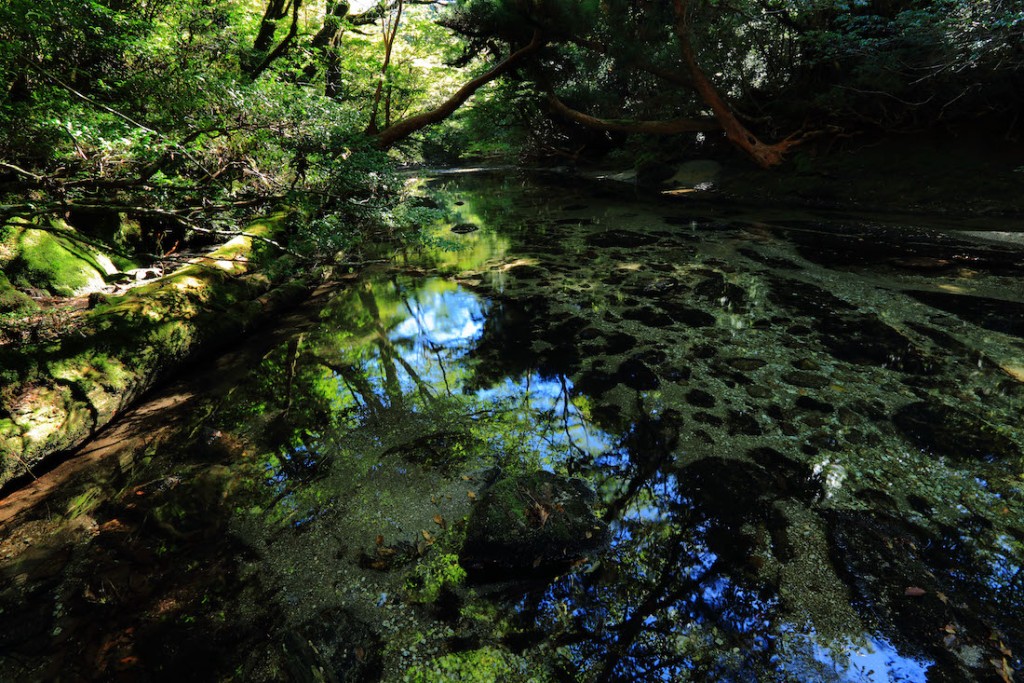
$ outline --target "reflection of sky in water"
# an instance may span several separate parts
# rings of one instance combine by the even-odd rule
[[[468,378],[465,368],[466,358],[482,335],[488,305],[474,294],[459,287],[453,290],[435,291],[425,286],[406,298],[403,309],[409,314],[389,332],[388,336],[401,360],[397,370],[401,391],[409,396],[419,389],[417,380],[428,385],[433,393],[463,393]],[[611,441],[608,436],[590,424],[570,399],[571,381],[564,377],[547,378],[532,373],[518,378],[506,378],[497,385],[472,392],[474,397],[496,409],[514,408],[534,416],[537,428],[523,445],[546,458],[544,464],[549,470],[553,459],[558,459],[571,452],[580,452],[590,455],[607,450]],[[383,373],[378,373],[373,381],[377,389],[383,389]]]
[[[924,683],[927,679],[927,671],[932,662],[903,656],[883,637],[865,636],[861,644],[850,642],[840,645],[842,653],[821,645],[812,629],[786,626],[781,630],[790,635],[782,649],[784,653],[776,658],[779,671],[800,677],[820,673],[816,666],[814,671],[808,671],[811,660],[834,673],[835,680],[875,682]]]
[[[884,639],[863,635],[860,644],[840,645],[836,652],[823,645],[811,626],[772,626],[776,598],[762,596],[720,571],[718,555],[707,546],[714,520],[693,520],[686,535],[688,548],[670,572],[681,581],[697,583],[693,592],[684,592],[665,604],[660,616],[644,617],[650,627],[666,617],[677,623],[674,637],[703,626],[706,616],[693,607],[699,603],[714,613],[719,627],[748,636],[747,647],[770,655],[778,670],[792,676],[818,676],[825,672],[835,680],[892,681],[925,681],[929,663],[902,656]],[[400,390],[410,398],[426,384],[432,394],[464,394],[472,374],[469,357],[483,334],[488,304],[463,288],[423,286],[405,298],[401,309],[408,315],[389,330],[388,339],[400,360],[396,368]],[[603,487],[616,489],[628,478],[631,467],[629,449],[589,423],[571,399],[572,382],[566,377],[546,377],[531,373],[472,391],[473,397],[489,410],[516,410],[533,424],[523,446],[542,457],[542,466],[550,469],[570,453],[584,454],[611,479]],[[651,581],[654,568],[637,562],[627,569],[634,576],[617,587],[586,586],[587,580],[572,579],[554,583],[540,600],[538,617],[550,625],[568,616],[583,621],[619,618],[608,609],[623,597],[614,594],[634,582],[639,586]],[[644,546],[663,541],[635,536],[631,530],[649,525],[669,524],[682,495],[675,475],[655,474],[644,495],[638,496],[612,524],[613,546],[625,555],[653,552]],[[672,680],[681,672],[680,663],[658,662],[659,655],[667,655],[674,647],[658,642],[663,636],[650,635],[651,639],[639,639],[625,656],[654,680]],[[583,646],[569,646],[562,650],[582,667],[598,653]],[[384,372],[371,381],[384,394]]]

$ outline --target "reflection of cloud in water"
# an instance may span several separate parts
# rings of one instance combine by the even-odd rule
[[[433,291],[425,285],[405,300],[404,306],[409,316],[393,328],[388,336],[403,362],[399,371],[402,393],[412,394],[418,387],[410,371],[422,382],[428,383],[434,393],[462,393],[469,378],[465,366],[465,358],[482,335],[488,305],[475,295],[459,287],[448,291]],[[559,459],[574,451],[591,455],[609,450],[611,438],[591,425],[571,399],[572,381],[565,377],[542,377],[531,373],[518,378],[506,378],[499,384],[473,392],[473,397],[499,410],[513,408],[533,416],[537,427],[524,445],[532,451],[545,455],[550,461]]]
[[[860,643],[849,642],[830,648],[820,643],[813,629],[785,626],[782,630],[785,635],[778,666],[780,671],[799,677],[824,673],[817,664],[834,675],[833,681],[862,681],[874,683],[896,682],[905,683],[924,683],[927,679],[927,671],[933,662],[903,656],[886,640],[879,636],[865,635]]]
[[[454,350],[468,350],[468,345],[479,337],[482,332],[485,315],[484,307],[476,296],[458,287],[455,291],[433,292],[421,290],[407,300],[406,304],[411,316],[397,326],[388,337],[395,342],[411,341],[419,353],[431,352],[438,347]],[[413,357],[407,357],[411,362]]]

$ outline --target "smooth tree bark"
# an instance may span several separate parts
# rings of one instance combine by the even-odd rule
[[[372,135],[379,147],[387,149],[425,127],[442,121],[451,115],[482,87],[513,69],[529,57],[541,50],[546,43],[540,31],[535,31],[530,43],[516,50],[485,73],[467,82],[449,98],[435,108],[404,118]]]
[[[774,144],[768,144],[763,142],[740,122],[725,99],[707,77],[697,60],[691,37],[689,18],[689,0],[673,0],[676,21],[674,27],[693,88],[710,108],[731,143],[746,154],[756,163],[763,168],[770,168],[781,164],[787,151],[803,140],[792,136]]]

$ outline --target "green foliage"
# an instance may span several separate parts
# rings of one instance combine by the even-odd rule
[[[34,301],[25,294],[17,290],[13,287],[5,274],[0,271],[0,314],[7,313],[21,313],[28,312],[36,308]]]

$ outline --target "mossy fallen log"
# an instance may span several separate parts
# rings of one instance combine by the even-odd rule
[[[198,259],[171,274],[101,303],[87,313],[83,326],[55,341],[0,348],[0,486],[23,474],[49,456],[79,446],[160,380],[201,352],[223,347],[269,314],[301,299],[315,282],[315,273],[304,272],[298,279],[272,278],[254,268],[251,258],[261,238],[269,238],[282,227],[286,214],[281,212],[248,225],[245,236],[237,236],[202,259]],[[276,268],[277,273],[300,269]]]

